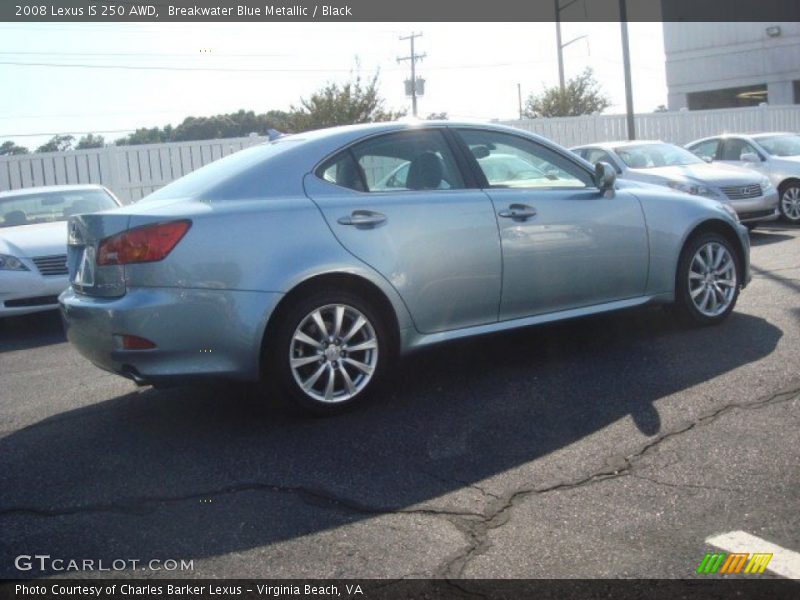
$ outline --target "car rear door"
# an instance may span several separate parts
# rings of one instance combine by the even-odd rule
[[[335,236],[352,254],[379,272],[398,292],[406,304],[419,331],[428,333],[494,322],[497,318],[501,286],[502,259],[497,225],[491,201],[480,189],[468,189],[469,174],[461,167],[444,128],[425,128],[379,135],[340,151],[305,178],[306,193],[318,205]]]

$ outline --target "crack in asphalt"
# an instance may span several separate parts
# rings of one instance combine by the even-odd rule
[[[331,509],[370,515],[397,514],[410,514],[461,517],[482,517],[481,513],[476,512],[431,508],[387,508],[370,506],[351,499],[339,496],[330,491],[311,488],[303,486],[289,486],[255,482],[248,482],[223,487],[210,491],[197,492],[175,496],[154,496],[133,498],[112,503],[71,506],[58,508],[12,507],[0,509],[0,517],[12,515],[54,517],[97,512],[108,512],[128,514],[149,514],[161,505],[184,502],[192,500],[200,500],[252,491],[262,491],[297,495],[307,504]]]
[[[751,402],[728,404],[698,418],[685,426],[663,433],[642,446],[639,450],[625,457],[622,465],[598,470],[571,481],[564,481],[541,487],[521,488],[510,492],[489,507],[481,520],[450,518],[451,522],[464,534],[468,542],[467,547],[447,558],[437,570],[435,576],[445,578],[458,589],[464,591],[457,580],[464,578],[464,573],[469,562],[474,558],[488,551],[492,545],[488,538],[489,532],[503,526],[509,521],[512,510],[517,503],[530,496],[546,494],[551,492],[576,488],[619,477],[631,475],[635,463],[664,441],[686,433],[700,426],[708,425],[724,414],[737,410],[753,410],[776,404],[793,400],[800,397],[800,386],[795,386]]]

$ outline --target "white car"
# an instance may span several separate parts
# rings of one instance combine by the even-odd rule
[[[778,193],[769,178],[750,169],[724,164],[711,164],[679,146],[659,141],[642,141],[600,142],[574,148],[573,152],[590,162],[606,162],[615,168],[620,177],[652,184],[666,186],[686,193],[715,199],[733,208],[743,224],[752,229],[761,223],[776,220],[778,216]]]
[[[64,185],[21,189],[0,192],[0,317],[25,314],[58,308],[57,296],[69,286],[66,258],[67,252],[67,219],[74,214],[90,213],[117,207],[122,205],[109,190],[99,185]]]
[[[687,148],[705,160],[747,167],[757,171],[768,177],[779,192],[780,198],[779,208],[783,219],[791,223],[800,224],[800,134],[783,132],[782,133],[730,134],[705,138],[687,144]]]

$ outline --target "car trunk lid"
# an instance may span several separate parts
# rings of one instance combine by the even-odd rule
[[[97,250],[101,241],[128,228],[131,215],[112,211],[108,212],[79,215],[71,217],[68,224],[68,251],[67,262],[70,282],[74,290],[80,294],[103,297],[116,297],[124,295],[126,291],[124,265],[98,266],[96,260]]]

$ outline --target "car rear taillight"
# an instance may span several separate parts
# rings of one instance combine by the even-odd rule
[[[153,262],[162,260],[168,255],[182,238],[191,226],[191,220],[180,220],[137,227],[102,240],[98,246],[97,265],[121,265],[134,263]]]
[[[156,348],[156,344],[148,339],[136,336],[124,334],[116,334],[113,336],[117,347],[126,350],[147,350]]]

